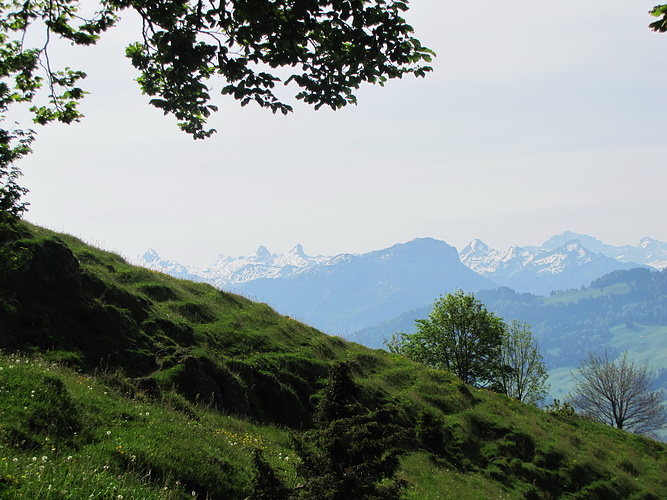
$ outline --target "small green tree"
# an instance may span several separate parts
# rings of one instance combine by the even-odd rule
[[[485,386],[491,384],[497,376],[501,367],[499,362],[502,342],[505,330],[502,320],[487,310],[481,302],[476,299],[472,293],[467,294],[458,289],[455,293],[441,297],[436,301],[428,319],[416,320],[417,332],[413,334],[397,334],[386,344],[390,350],[434,368],[448,370],[454,373],[465,383],[477,386]]]
[[[509,325],[501,343],[500,356],[500,363],[502,368],[499,373],[496,382],[500,392],[530,404],[536,404],[543,400],[548,391],[546,366],[541,355],[537,344],[528,325],[514,319]]]
[[[370,410],[359,403],[360,388],[353,381],[348,363],[337,363],[332,369],[329,382],[315,412],[315,428],[306,432],[301,438],[295,440],[295,448],[300,459],[299,470],[306,482],[298,489],[299,498],[326,500],[376,499],[390,500],[399,499],[406,483],[396,477],[406,432],[395,423],[396,410],[392,408]]]
[[[547,413],[564,417],[573,417],[577,414],[574,408],[570,403],[566,402],[561,403],[560,399],[554,399],[553,404],[544,406],[544,409]]]

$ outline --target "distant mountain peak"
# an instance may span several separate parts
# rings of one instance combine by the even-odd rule
[[[303,248],[301,244],[297,244],[293,249],[289,251],[289,254],[298,256],[304,258],[306,257],[306,255]]]
[[[489,250],[490,247],[481,240],[479,239],[473,239],[468,246],[471,250],[476,251],[482,251]]]
[[[257,250],[254,255],[256,258],[262,260],[269,259],[272,255],[271,253],[265,246],[261,245]]]
[[[161,260],[160,255],[159,257],[158,253],[152,248],[145,252],[141,258],[144,261],[148,263],[153,262],[155,262]]]
[[[639,245],[642,248],[646,248],[656,243],[660,243],[655,240],[649,237],[645,237],[640,240]]]
[[[507,286],[516,290],[544,294],[556,289],[579,288],[607,272],[645,265],[660,269],[667,267],[667,244],[644,236],[637,245],[614,246],[605,244],[593,237],[567,230],[547,240],[541,247],[515,245],[503,252],[491,248],[479,239],[473,239],[460,253],[444,241],[429,237],[422,237],[364,254],[341,254],[334,256],[308,257],[300,243],[285,254],[273,254],[262,244],[254,254],[244,257],[231,257],[220,255],[214,263],[204,268],[186,267],[177,262],[160,257],[154,249],[149,249],[139,260],[141,265],[180,277],[207,282],[224,289],[259,279],[281,279],[304,273],[309,275],[318,269],[330,271],[337,265],[352,265],[361,270],[370,262],[383,262],[383,270],[399,264],[417,269],[443,266],[446,261],[453,266],[457,260],[471,270],[501,286]]]
[[[542,246],[537,248],[545,250],[554,250],[564,246],[574,240],[578,240],[583,247],[596,253],[603,253],[606,248],[607,250],[610,246],[593,237],[583,234],[577,233],[570,231],[564,231],[563,233],[554,236],[545,241]],[[535,248],[531,246],[531,250],[535,250]]]

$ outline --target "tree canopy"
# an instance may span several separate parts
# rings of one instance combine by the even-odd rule
[[[451,371],[467,384],[488,387],[496,391],[530,404],[536,404],[544,398],[548,388],[546,366],[528,324],[514,320],[508,326],[503,320],[487,310],[485,306],[471,294],[458,290],[453,294],[449,294],[437,300],[428,318],[416,321],[417,332],[413,334],[396,333],[386,344],[390,351],[401,354],[411,359],[435,368]]]
[[[467,294],[458,289],[455,293],[437,299],[428,319],[416,320],[417,332],[413,334],[398,334],[387,344],[390,350],[435,368],[453,371],[464,383],[480,386],[487,385],[493,381],[499,369],[499,357],[502,340],[505,333],[505,326],[502,320],[487,310],[484,306],[472,293]]]
[[[123,11],[136,11],[144,24],[137,41],[126,48],[126,54],[141,74],[138,80],[143,92],[152,97],[151,104],[176,117],[182,129],[196,138],[209,137],[214,130],[205,128],[206,119],[218,108],[212,103],[207,83],[214,75],[222,78],[221,92],[232,96],[245,105],[252,101],[275,112],[287,113],[293,109],[274,93],[277,82],[293,83],[300,89],[295,97],[318,108],[325,105],[335,109],[357,101],[354,92],[364,82],[383,84],[389,78],[399,78],[408,73],[423,77],[431,69],[427,64],[434,53],[413,37],[413,28],[400,16],[408,9],[407,0],[227,0],[101,0],[92,14],[86,15],[90,5],[79,0],[12,0],[0,3],[0,109],[2,113],[13,102],[31,102],[45,81],[48,88],[49,104],[32,108],[38,124],[56,120],[68,123],[80,118],[76,103],[86,94],[79,84],[86,75],[80,70],[51,68],[48,55],[49,36],[58,36],[78,45],[94,45],[102,34],[116,25]],[[47,39],[43,46],[27,47],[28,32],[42,29]],[[279,77],[275,70],[282,67],[290,69]]]
[[[528,324],[515,320],[508,325],[501,344],[500,355],[500,363],[501,367],[497,380],[498,389],[509,397],[513,397],[530,404],[536,404],[546,396],[548,385],[546,381],[548,377],[545,363]]]
[[[399,500],[407,483],[397,476],[400,465],[400,456],[404,454],[408,436],[406,432],[397,422],[398,409],[392,406],[384,406],[378,409],[371,409],[361,404],[362,388],[355,383],[351,373],[352,364],[339,362],[331,367],[329,381],[321,392],[314,416],[314,427],[298,436],[293,434],[293,443],[299,459],[298,470],[306,482],[294,488],[288,487],[263,458],[261,451],[257,450],[254,455],[255,473],[252,495],[249,500],[284,500],[297,498],[327,500],[369,499]]]
[[[211,101],[209,81],[219,76],[219,91],[236,99],[244,106],[251,102],[285,115],[293,109],[274,92],[278,83],[293,84],[299,89],[295,97],[317,108],[327,106],[336,109],[357,101],[355,91],[365,82],[383,85],[387,80],[409,74],[423,76],[432,69],[428,64],[434,54],[413,36],[413,29],[401,15],[408,10],[407,0],[102,0],[92,3],[79,0],[0,0],[0,121],[4,122],[8,111],[15,104],[27,103],[36,123],[43,125],[53,121],[70,123],[82,117],[77,105],[86,93],[80,85],[86,74],[78,69],[53,67],[49,55],[50,39],[58,37],[80,46],[94,45],[105,32],[116,25],[124,12],[135,11],[143,23],[136,41],[126,48],[126,54],[140,74],[137,80],[143,93],[151,97],[150,104],[175,117],[180,128],[196,139],[208,138],[215,130],[206,127],[207,118],[218,108]],[[19,216],[26,208],[19,200],[26,190],[15,184],[20,172],[12,162],[30,151],[28,146],[34,137],[33,129],[1,127],[0,132],[0,203],[4,215]]]
[[[659,18],[658,20],[648,25],[653,30],[657,32],[667,32],[667,5],[658,5],[653,8],[649,13],[654,16]]]

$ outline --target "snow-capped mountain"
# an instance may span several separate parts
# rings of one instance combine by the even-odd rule
[[[265,301],[282,313],[288,314],[329,333],[342,335],[376,323],[425,303],[431,303],[439,296],[459,288],[472,291],[495,287],[494,283],[474,272],[461,263],[456,249],[444,242],[429,238],[419,238],[406,243],[397,244],[385,249],[357,255],[342,254],[281,279],[261,278],[230,286],[228,290]]]
[[[644,265],[660,269],[667,268],[667,244],[647,237],[642,239],[638,245],[612,246],[590,236],[566,231],[547,240],[541,246],[511,247],[505,251],[495,250],[476,238],[459,253],[461,262],[476,273],[491,280],[497,285],[508,286],[518,291],[526,291],[541,294],[547,294],[556,289],[578,288],[611,271]],[[204,268],[189,267],[174,261],[161,258],[154,250],[149,250],[136,262],[140,265],[178,277],[197,281],[206,281],[221,289],[239,289],[241,285],[260,279],[283,279],[323,266],[329,268],[343,265],[360,256],[349,254],[342,254],[334,256],[308,256],[301,245],[296,245],[291,251],[284,254],[271,253],[266,247],[260,246],[255,253],[249,256],[234,257],[221,255],[210,265]],[[389,248],[377,252],[387,252]]]
[[[611,253],[611,249],[618,248],[605,245],[592,237],[564,233],[550,239],[540,247],[510,247],[505,253],[492,249],[479,240],[474,240],[460,252],[461,261],[476,272],[500,285],[510,287],[517,291],[541,294],[548,294],[554,290],[561,290],[580,287],[603,275],[616,270],[637,267],[643,264],[627,260],[623,261],[598,252],[603,249]],[[583,245],[581,239],[597,250],[593,251]],[[578,238],[568,240],[566,236],[582,236]]]
[[[328,262],[332,257],[320,256],[312,257],[305,254],[303,247],[299,244],[286,254],[273,254],[264,246],[260,246],[255,253],[249,256],[234,257],[221,255],[209,266],[202,268],[184,266],[177,262],[170,260],[162,259],[154,250],[150,250],[138,259],[137,263],[142,266],[181,278],[208,282],[220,289],[227,288],[261,278],[283,278],[300,272],[308,268]]]
[[[605,252],[605,255],[612,257],[623,262],[628,262],[632,261],[639,262],[657,269],[663,269],[667,268],[667,243],[658,241],[651,238],[646,237],[641,239],[637,246],[629,246],[615,247]]]
[[[152,270],[158,271],[172,276],[178,278],[194,281],[204,281],[201,277],[196,275],[193,270],[175,261],[161,258],[155,250],[150,249],[136,260],[136,264]]]
[[[647,237],[642,238],[638,244],[634,246],[630,245],[616,246],[606,244],[597,239],[587,235],[567,231],[559,235],[553,237],[548,240],[540,247],[525,247],[529,250],[553,250],[573,240],[578,240],[587,250],[605,255],[621,262],[636,263],[646,265],[654,268],[660,270],[667,268],[667,243]]]
[[[460,252],[443,241],[427,238],[422,238],[365,254],[342,254],[334,256],[308,256],[300,244],[285,254],[274,254],[263,246],[250,256],[235,257],[220,255],[215,262],[204,268],[189,267],[161,257],[151,249],[138,260],[138,264],[182,278],[210,283],[218,288],[242,294],[270,304],[283,314],[288,314],[330,333],[345,334],[396,316],[403,311],[431,303],[441,295],[459,288],[471,292],[505,286],[517,291],[548,295],[555,290],[577,289],[610,272],[644,265],[659,268],[667,267],[667,244],[646,237],[636,246],[614,247],[589,236],[568,232],[551,238],[539,247],[512,247],[503,252],[489,247],[479,240],[474,240]]]
[[[224,288],[261,278],[282,278],[287,277],[328,261],[331,257],[319,256],[313,257],[306,255],[300,243],[286,254],[273,254],[265,246],[260,246],[254,254],[248,257],[241,257],[235,258],[222,255],[210,266],[204,269],[198,269],[197,274],[218,288]]]
[[[190,278],[208,282],[219,288],[245,295],[270,304],[280,312],[297,318],[330,333],[343,334],[374,324],[383,319],[435,300],[438,296],[460,288],[470,291],[496,287],[494,283],[474,272],[461,263],[456,249],[444,242],[429,238],[421,238],[385,249],[358,255],[342,254],[331,257],[308,257],[299,245],[286,255],[273,254],[262,246],[252,256],[236,258],[221,256],[210,266],[203,269],[187,268]],[[184,266],[161,258],[154,252],[149,252],[140,260],[139,264],[165,272],[178,272],[182,277]]]

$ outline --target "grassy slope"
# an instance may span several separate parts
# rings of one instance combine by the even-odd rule
[[[86,246],[74,238],[27,225],[24,238],[6,244],[0,251],[0,346],[6,350],[0,357],[0,498],[14,498],[138,498],[246,498],[251,485],[251,449],[259,447],[292,485],[298,483],[289,435],[309,426],[314,396],[334,361],[352,361],[368,407],[391,403],[401,407],[400,422],[413,433],[420,413],[429,409],[440,423],[442,442],[423,443],[415,436],[407,446],[401,474],[411,483],[406,498],[667,498],[667,446],[582,420],[554,416],[490,392],[466,387],[450,374],[427,369],[382,351],[374,351],[324,334],[244,298],[128,265],[118,256]]]

